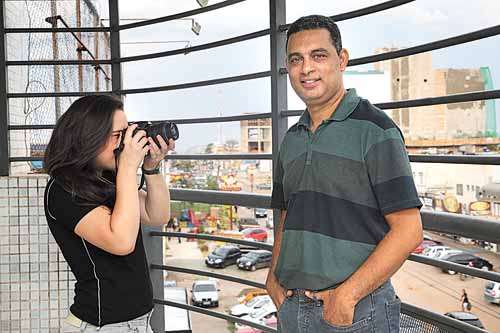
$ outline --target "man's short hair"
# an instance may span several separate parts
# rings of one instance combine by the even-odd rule
[[[321,29],[325,29],[329,31],[333,45],[339,54],[342,48],[342,44],[340,32],[338,27],[336,23],[330,18],[326,16],[318,15],[308,15],[300,18],[291,24],[287,32],[286,46],[288,46],[288,41],[291,35],[298,32],[306,30]]]

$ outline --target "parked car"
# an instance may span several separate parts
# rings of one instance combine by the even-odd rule
[[[432,246],[428,247],[423,250],[422,254],[431,258],[440,259],[445,256],[452,254],[464,253],[463,252],[463,251],[446,246],[442,246],[438,245],[439,246]]]
[[[267,295],[267,290],[258,288],[251,288],[242,296],[238,298],[238,301],[241,303],[245,303],[250,301],[255,297],[260,296]]]
[[[218,291],[221,291],[217,288],[216,281],[210,280],[198,280],[193,283],[191,291],[191,301],[192,305],[197,306],[214,307],[218,307],[219,303]]]
[[[413,250],[412,253],[417,254],[422,254],[425,249],[432,246],[436,246],[439,245],[435,242],[431,240],[423,240],[422,243]]]
[[[240,318],[253,322],[258,323],[259,323],[271,318],[272,316],[276,316],[277,312],[277,310],[273,302],[271,302],[258,309]],[[237,323],[236,324],[236,328],[239,329],[245,326],[241,324]]]
[[[267,230],[263,228],[247,228],[242,231],[244,239],[248,240],[252,240],[262,242],[267,242]]]
[[[499,304],[500,306],[500,282],[488,281],[485,286],[484,293],[484,297],[487,302],[492,303]]]
[[[253,250],[255,251],[250,251],[246,254],[241,257],[237,260],[237,267],[240,269],[254,271],[259,268],[269,267],[271,263],[272,256],[272,252],[265,250]]]
[[[440,259],[447,261],[463,265],[490,271],[493,269],[493,265],[485,259],[476,256],[468,253],[462,252],[464,253],[452,254],[448,255]],[[447,269],[443,269],[443,271],[453,275],[457,272]]]
[[[263,218],[267,217],[267,209],[263,208],[255,208],[255,217],[258,218]]]
[[[270,318],[266,319],[263,321],[259,322],[259,324],[267,326],[273,328],[277,328],[277,317],[275,316],[271,316]],[[238,329],[237,329],[235,333],[261,333],[264,332],[260,330],[249,326],[244,326]]]
[[[181,308],[176,307],[166,306],[164,308],[165,314],[165,318],[169,318],[165,322],[165,332],[189,332],[192,326],[191,323],[191,316],[189,311]],[[170,301],[171,301],[187,305],[189,299],[187,290],[183,287],[168,286],[164,288],[164,299]]]
[[[435,239],[434,238],[434,237],[424,232],[423,236],[423,240],[429,240],[434,242],[438,245],[443,245],[443,243],[442,242]]]
[[[206,265],[210,267],[223,268],[230,265],[235,264],[237,260],[241,257],[241,250],[237,246],[231,245],[227,245],[220,247],[216,248],[205,260]]]
[[[466,323],[479,328],[484,329],[483,325],[477,316],[472,313],[468,312],[456,311],[454,312],[449,312],[445,313],[445,315],[454,319],[459,320]]]
[[[255,218],[240,218],[240,220],[238,222],[238,230],[241,231],[248,228],[253,228],[258,227],[260,226],[258,222]]]
[[[265,295],[263,296],[258,296],[249,301],[249,302],[238,304],[234,306],[230,309],[230,314],[234,316],[239,317],[246,315],[250,313],[256,309],[258,309],[270,302],[272,301],[269,295]]]

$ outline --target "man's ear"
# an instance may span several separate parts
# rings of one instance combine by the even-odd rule
[[[347,50],[348,49],[343,48],[339,53],[340,63],[340,69],[342,72],[346,70],[348,64],[349,58],[349,54]]]

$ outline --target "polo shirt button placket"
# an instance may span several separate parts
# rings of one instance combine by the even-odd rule
[[[311,165],[312,163],[312,146],[315,136],[315,134],[310,131],[312,130],[308,129],[308,141],[307,148],[306,161],[306,165]]]

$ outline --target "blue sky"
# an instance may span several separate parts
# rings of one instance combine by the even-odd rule
[[[395,9],[352,20],[339,22],[344,44],[353,58],[371,55],[376,48],[385,46],[408,47],[473,31],[500,24],[500,1],[482,0],[471,1],[459,0],[419,0]],[[267,36],[255,40],[191,54],[124,64],[124,88],[136,88],[183,83],[269,70],[269,40]],[[270,112],[270,90],[269,79],[259,79],[250,81],[209,87],[139,95],[128,95],[126,102],[127,113],[130,119],[168,119],[242,114],[248,112]],[[191,22],[185,20],[168,22],[145,28],[124,31],[121,36],[122,42],[139,41],[160,41],[169,43],[128,45],[122,46],[122,56],[142,54],[180,48],[189,40],[192,45],[202,44],[267,28],[269,23],[268,12],[268,0],[249,0],[234,6],[194,17],[202,26],[201,34],[197,36],[190,31]],[[491,69],[495,88],[500,84],[499,37],[493,37],[484,40],[432,52],[434,68],[476,68],[487,65]],[[152,18],[198,8],[196,0],[168,1],[142,0],[140,8],[134,0],[120,0],[120,18]],[[333,15],[372,5],[382,1],[356,0],[346,2],[314,0],[288,0],[287,5],[287,22],[291,22],[300,16],[314,13]],[[229,123],[221,125],[210,124],[181,126],[181,137],[177,146],[179,152],[185,152],[191,147],[217,141],[220,125],[225,139],[234,138],[239,140],[239,123]],[[372,69],[372,65],[349,68],[354,71]],[[290,110],[301,105],[289,105]],[[497,100],[497,110],[500,105]]]

